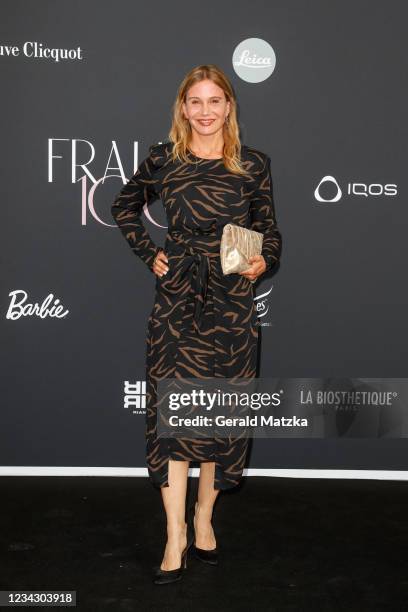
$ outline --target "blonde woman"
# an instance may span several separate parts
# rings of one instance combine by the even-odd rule
[[[247,453],[248,439],[164,439],[157,436],[157,382],[164,378],[257,377],[258,332],[253,282],[278,263],[281,252],[281,236],[276,222],[272,190],[270,158],[258,149],[241,144],[237,119],[237,103],[228,77],[216,65],[201,65],[191,70],[179,85],[168,142],[149,146],[149,154],[140,164],[137,171],[117,196],[112,206],[112,215],[135,254],[140,257],[156,276],[155,300],[148,322],[146,360],[147,396],[146,432],[146,454],[149,477],[152,484],[160,488],[167,520],[167,541],[161,565],[155,568],[154,583],[165,584],[180,579],[186,564],[187,551],[192,544],[196,557],[206,563],[217,564],[218,548],[212,524],[213,507],[219,492],[236,486],[241,480]],[[223,275],[220,263],[220,242],[223,226],[231,222],[261,232],[263,236],[262,254],[251,258],[249,268],[241,273]],[[166,213],[168,229],[163,249],[152,241],[141,219],[143,206],[157,198],[161,199]],[[198,462],[200,466],[197,503],[190,535],[185,510],[189,462]]]

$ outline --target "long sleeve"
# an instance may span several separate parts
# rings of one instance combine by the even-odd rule
[[[160,249],[152,240],[143,222],[141,217],[144,204],[152,202],[158,198],[159,196],[155,190],[155,185],[154,172],[155,168],[153,160],[154,156],[153,149],[155,145],[152,145],[149,150],[149,156],[140,163],[137,171],[117,195],[111,207],[111,212],[114,219],[135,255],[139,256],[152,271],[153,260]]]
[[[270,158],[265,154],[262,168],[256,176],[256,187],[251,197],[251,204],[250,208],[251,218],[251,229],[263,233],[263,239],[262,254],[266,263],[266,271],[270,270],[280,259],[282,247],[282,239],[281,234],[277,226],[272,188],[273,188],[271,175]]]

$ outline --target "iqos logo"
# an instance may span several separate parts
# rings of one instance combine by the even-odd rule
[[[340,200],[342,196],[342,191],[337,181],[333,176],[328,175],[323,177],[316,188],[314,194],[316,199],[321,202],[335,202]],[[336,190],[336,194],[332,198],[326,199],[328,198],[322,198],[319,191],[322,184],[326,183],[328,182],[334,184]]]
[[[386,196],[395,196],[397,193],[397,184],[386,184],[374,183],[370,184],[353,182],[348,182],[346,191],[347,195],[363,196],[364,197],[385,195]],[[313,194],[318,202],[337,202],[342,198],[343,192],[337,180],[332,175],[325,175],[318,184]],[[334,190],[332,197],[323,197],[321,192],[329,191]],[[329,184],[329,188],[325,190],[326,184]],[[322,191],[321,187],[323,184],[325,186]]]

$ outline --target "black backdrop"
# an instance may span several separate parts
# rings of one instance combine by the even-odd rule
[[[126,380],[142,392],[146,325],[153,299],[154,277],[143,263],[134,256],[110,217],[112,199],[146,154],[151,143],[166,140],[176,88],[187,71],[200,63],[215,63],[229,74],[238,98],[242,140],[271,156],[276,214],[285,244],[279,273],[263,280],[256,287],[262,336],[261,377],[350,380],[360,377],[405,377],[407,358],[406,330],[407,294],[406,122],[407,92],[406,28],[408,9],[404,1],[320,0],[207,2],[202,8],[183,0],[172,2],[39,1],[35,3],[5,0],[1,3],[2,145],[2,314],[3,384],[0,437],[0,460],[3,474],[40,466],[49,469],[63,466],[68,474],[83,466],[90,473],[109,473],[109,468],[136,468],[129,473],[144,473],[144,411],[125,406]],[[326,439],[278,439],[253,441],[250,469],[298,469],[408,470],[407,440],[368,435],[357,438],[339,436]],[[262,82],[252,83],[233,68],[234,49],[248,38],[270,44],[276,56],[276,68]],[[164,212],[159,200],[143,216],[153,239],[162,245],[166,233]],[[23,314],[14,301],[41,305],[51,293],[50,306],[58,299],[66,316]],[[70,58],[32,56],[36,47],[39,56],[45,48],[68,50]]]

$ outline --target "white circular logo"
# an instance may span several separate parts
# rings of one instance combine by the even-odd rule
[[[337,181],[334,177],[330,175],[325,175],[321,180],[317,186],[314,193],[316,199],[320,202],[335,202],[339,201],[342,196],[342,191]],[[331,198],[323,198],[320,194],[320,188],[322,184],[328,182],[334,184],[337,189],[337,193]]]
[[[235,71],[238,76],[245,81],[251,83],[256,83],[264,81],[271,75],[275,68],[276,62],[275,52],[269,43],[262,39],[256,38],[248,38],[240,43],[235,49],[233,53],[232,63]]]

